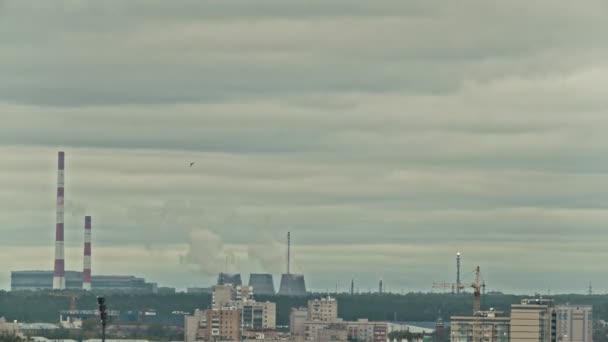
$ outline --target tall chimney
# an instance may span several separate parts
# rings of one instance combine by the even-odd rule
[[[456,293],[459,294],[461,290],[461,282],[460,278],[461,268],[461,256],[459,251],[457,254],[457,270],[456,289]]]
[[[91,216],[85,216],[84,231],[84,256],[83,261],[84,259],[83,278],[83,290],[91,290]]]
[[[64,152],[60,151],[58,154],[58,169],[57,188],[56,211],[56,228],[55,251],[54,270],[53,285],[53,289],[57,290],[61,290],[65,289],[65,271],[64,248]]]
[[[288,232],[287,235],[287,274],[290,274],[290,232]]]

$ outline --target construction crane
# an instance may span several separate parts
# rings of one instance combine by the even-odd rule
[[[481,311],[481,288],[482,286],[480,280],[480,268],[478,265],[475,269],[475,281],[470,285],[473,289],[473,330],[473,342],[482,341],[483,336],[481,324],[481,318],[483,314]]]
[[[72,311],[76,311],[77,309],[76,301],[79,296],[78,294],[71,292],[62,293],[58,292],[53,292],[49,293],[49,296],[58,297],[63,297],[70,298],[70,310]]]
[[[473,284],[470,285],[473,289],[473,294],[474,298],[473,305],[473,314],[474,316],[478,314],[481,310],[481,290],[482,286],[480,280],[480,268],[478,265],[475,270],[475,280]]]

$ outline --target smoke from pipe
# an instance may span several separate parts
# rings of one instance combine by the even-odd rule
[[[207,275],[214,275],[220,272],[228,271],[229,272],[235,272],[236,260],[235,254],[227,249],[221,237],[216,233],[208,229],[193,229],[190,234],[190,239],[188,249],[185,254],[180,256],[180,263],[188,265],[196,265],[200,272]],[[225,269],[227,264],[228,270]]]

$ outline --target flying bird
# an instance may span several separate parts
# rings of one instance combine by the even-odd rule
[[[192,167],[195,163],[196,162],[190,162],[189,167]]]

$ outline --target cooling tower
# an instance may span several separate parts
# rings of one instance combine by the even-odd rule
[[[304,275],[298,274],[283,274],[281,278],[280,288],[278,294],[288,296],[302,296],[306,295],[306,291]]]
[[[249,284],[253,289],[254,295],[274,295],[275,293],[273,278],[271,274],[250,274],[249,280]]]
[[[217,285],[221,285],[230,284],[237,286],[243,285],[242,284],[241,275],[239,274],[220,273],[218,277]]]

